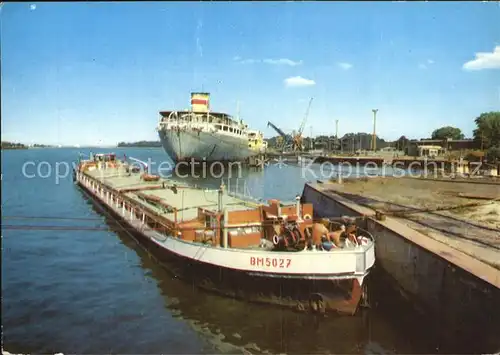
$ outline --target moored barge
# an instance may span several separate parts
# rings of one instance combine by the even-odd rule
[[[332,219],[313,220],[313,204],[302,203],[298,197],[294,203],[284,204],[277,200],[271,200],[264,204],[235,197],[228,193],[223,186],[215,190],[208,190],[158,178],[146,172],[142,173],[126,162],[117,160],[113,153],[81,161],[74,173],[75,182],[120,223],[125,222],[138,242],[177,276],[194,281],[197,286],[229,296],[251,301],[267,303],[320,312],[333,311],[350,314],[355,313],[363,297],[366,278],[375,262],[374,237],[348,220]]]

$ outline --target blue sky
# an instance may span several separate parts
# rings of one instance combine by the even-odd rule
[[[305,113],[309,98],[314,97],[305,133],[334,134],[335,120],[339,119],[339,134],[372,130],[372,108],[378,108],[377,134],[386,139],[396,139],[402,134],[413,138],[428,137],[433,129],[446,125],[458,126],[469,137],[474,127],[473,119],[482,112],[500,109],[500,8],[498,3],[467,2],[407,3],[280,2],[208,3],[187,2],[170,3],[6,3],[1,9],[2,97],[2,139],[27,143],[68,144],[88,144],[157,139],[155,130],[159,110],[188,108],[191,91],[205,90],[211,92],[211,109],[235,114],[239,100],[241,118],[270,137],[274,132],[265,126],[269,120],[286,130],[297,129]]]

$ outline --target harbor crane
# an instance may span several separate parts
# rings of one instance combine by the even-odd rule
[[[301,124],[297,133],[294,132],[293,137],[292,147],[294,151],[302,151],[304,147],[303,146],[303,139],[302,135],[309,115],[310,109],[313,99],[312,97],[311,97],[308,104],[306,112]]]
[[[303,151],[303,140],[302,135],[306,124],[313,98],[311,96],[305,115],[297,132],[293,131],[290,140],[290,136],[285,134],[282,130],[271,122],[268,122],[268,127],[270,126],[279,134],[278,149],[283,151],[288,148],[290,148],[294,151]]]
[[[268,122],[268,127],[272,127],[279,135],[276,148],[280,151],[284,151],[287,144],[289,140],[289,137],[278,127],[271,122]]]

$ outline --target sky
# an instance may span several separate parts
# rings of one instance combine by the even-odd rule
[[[191,91],[210,91],[212,110],[237,115],[238,101],[240,117],[252,128],[262,130],[267,137],[277,135],[267,124],[269,120],[287,132],[298,129],[305,115],[309,99],[313,99],[303,135],[335,134],[337,119],[339,136],[351,132],[373,132],[373,108],[378,108],[376,130],[381,139],[394,140],[403,135],[414,139],[429,137],[434,129],[447,125],[459,127],[468,138],[475,127],[474,118],[483,112],[500,110],[500,4],[493,2],[325,2],[178,2],[76,3],[2,3],[1,8],[1,140],[29,143],[72,145],[113,144],[122,141],[158,140],[156,129],[160,111],[189,108]]]

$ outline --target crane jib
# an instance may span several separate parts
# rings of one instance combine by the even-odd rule
[[[278,127],[269,121],[268,123],[268,127],[270,126],[283,138],[283,142],[280,148],[285,148],[291,141],[294,150],[302,150],[302,134],[306,124],[313,98],[311,97],[308,104],[304,117],[297,133],[293,132],[292,136],[286,134]]]

